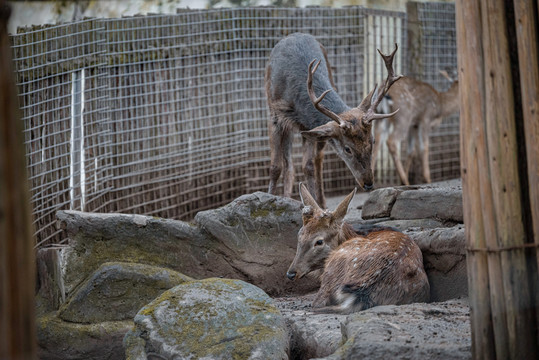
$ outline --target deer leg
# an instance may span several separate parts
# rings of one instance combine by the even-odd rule
[[[411,127],[408,136],[407,153],[407,157],[404,166],[406,176],[408,177],[410,173],[410,168],[412,164],[414,159],[419,152],[420,154],[420,141],[418,138],[418,131],[417,127]]]
[[[429,163],[429,143],[430,129],[423,128],[421,134],[421,140],[420,146],[422,166],[422,170],[424,179],[426,183],[431,183],[431,179]]]
[[[314,160],[314,170],[316,189],[316,199],[319,205],[322,209],[326,208],[323,183],[323,163],[324,149],[327,142],[320,142],[320,141],[316,143],[315,157]]]
[[[292,152],[294,133],[290,131],[284,134],[282,138],[282,143],[281,143],[283,155],[283,165],[284,171],[283,175],[284,197],[291,197],[292,193],[293,186],[294,180],[294,168]]]
[[[401,162],[399,150],[399,145],[401,140],[399,136],[396,135],[396,132],[392,132],[392,134],[388,137],[387,141],[387,145],[390,152],[394,161],[398,174],[403,184],[409,185],[408,178],[404,170],[403,166]]]
[[[281,145],[283,136],[283,133],[278,125],[276,117],[272,113],[272,123],[269,130],[270,136],[270,175],[269,173],[270,181],[268,191],[271,195],[276,193],[277,182],[281,174],[282,170],[283,154],[283,150]]]
[[[315,142],[304,137],[303,138],[303,150],[302,167],[305,179],[306,186],[309,191],[316,199],[318,203],[316,188],[315,183],[315,165],[314,161],[315,153]]]

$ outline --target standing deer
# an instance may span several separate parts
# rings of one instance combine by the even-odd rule
[[[355,194],[355,190],[342,201],[334,212],[324,210],[318,205],[304,185],[300,184],[300,193],[303,204],[303,225],[298,234],[297,253],[287,273],[287,277],[292,280],[299,279],[313,270],[324,269],[321,278],[321,286],[313,302],[313,307],[343,313],[348,313],[365,309],[379,305],[417,303],[429,301],[430,288],[423,264],[422,254],[418,246],[406,235],[398,231],[385,230],[372,232],[365,236],[358,236],[353,230],[351,226],[343,221],[348,209],[349,204]]]
[[[392,65],[393,59],[398,47],[389,55],[380,54],[384,60],[388,75],[383,87],[375,97],[376,87],[364,98],[358,107],[350,108],[333,89],[335,89],[330,65],[324,47],[311,35],[295,33],[279,41],[272,51],[265,72],[265,85],[270,114],[269,126],[271,158],[269,193],[275,194],[277,182],[283,170],[284,196],[291,197],[294,179],[294,169],[292,157],[293,129],[298,128],[303,136],[303,168],[308,188],[314,195],[321,206],[325,207],[322,178],[323,149],[328,141],[341,159],[343,159],[361,188],[367,191],[373,189],[373,179],[371,161],[373,140],[371,134],[372,120],[388,118],[397,112],[386,114],[376,114],[375,109],[394,82],[402,76],[395,76]],[[322,93],[317,98],[316,93]]]
[[[458,90],[458,81],[453,81],[445,71],[439,71],[453,83],[446,92],[438,92],[429,84],[404,76],[387,94],[389,109],[384,111],[389,112],[391,108],[397,108],[401,110],[390,120],[393,125],[393,129],[387,140],[387,145],[395,164],[399,176],[403,184],[409,185],[408,173],[414,154],[418,152],[421,156],[422,172],[423,177],[427,184],[431,182],[429,163],[429,137],[432,130],[440,125],[443,118],[459,111]],[[373,169],[381,142],[380,140],[383,131],[382,126],[388,124],[377,124],[375,128],[375,143],[373,151]],[[408,135],[407,159],[404,167],[400,158],[400,143]]]

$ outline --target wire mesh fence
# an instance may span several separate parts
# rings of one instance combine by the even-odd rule
[[[421,46],[421,60],[422,68],[414,76],[430,84],[438,91],[447,91],[451,83],[440,74],[440,70],[446,71],[453,79],[457,80],[457,49],[456,38],[455,5],[450,3],[418,3],[418,17],[421,28],[420,42]],[[435,181],[460,177],[459,138],[459,115],[453,115],[443,120],[440,126],[433,131],[430,137],[430,165],[432,180]]]
[[[264,89],[264,69],[271,50],[280,39],[294,31],[313,34],[327,49],[339,94],[349,106],[356,106],[367,91],[383,78],[383,67],[375,48],[390,52],[395,42],[400,44],[395,70],[406,74],[406,13],[378,11],[358,7],[340,8],[282,8],[264,7],[209,10],[179,10],[175,15],[156,15],[114,19],[92,19],[61,25],[26,28],[11,37],[25,131],[37,240],[39,246],[63,241],[54,227],[56,210],[63,209],[91,211],[137,213],[177,219],[191,219],[197,211],[219,206],[245,193],[267,189],[269,174],[268,112]],[[342,161],[328,148],[324,162],[324,185],[328,195],[345,193],[355,186],[354,179]],[[301,138],[297,135],[294,150],[297,177],[301,180]],[[391,168],[376,179],[380,183],[396,183],[395,172]]]

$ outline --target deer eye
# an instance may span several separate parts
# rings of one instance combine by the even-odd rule
[[[315,242],[315,246],[318,246],[323,245],[324,241],[321,239],[320,239]]]
[[[347,154],[351,155],[352,153],[351,149],[349,148],[351,147],[345,146],[344,145],[344,150]]]

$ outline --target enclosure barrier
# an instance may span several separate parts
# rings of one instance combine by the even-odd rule
[[[207,10],[180,10],[174,15],[153,15],[114,19],[88,19],[67,24],[26,28],[11,37],[20,103],[23,114],[37,246],[62,243],[61,232],[55,228],[55,214],[60,208],[99,212],[125,212],[188,220],[201,210],[220,206],[245,193],[268,190],[269,176],[268,112],[264,90],[264,68],[272,48],[284,36],[297,31],[312,34],[327,48],[339,94],[349,106],[357,106],[363,95],[384,78],[382,62],[375,48],[388,52],[395,42],[400,44],[396,66],[396,72],[408,74],[408,42],[421,42],[412,59],[417,78],[429,80],[439,91],[450,85],[438,73],[439,68],[456,67],[454,24],[454,4],[415,3],[414,36],[410,37],[406,13],[372,10],[359,7],[335,8],[276,8],[272,7]],[[431,168],[434,181],[458,177],[458,120],[448,119],[433,136],[431,151]],[[324,185],[328,196],[348,192],[356,185],[350,172],[339,158],[328,148],[324,163]],[[396,184],[398,178],[384,148],[374,180],[380,185]],[[298,135],[293,149],[297,177],[301,180],[301,139]]]
[[[474,359],[532,359],[538,357],[539,335],[539,146],[539,115],[537,111],[539,99],[539,55],[537,46],[539,29],[537,1],[527,0],[498,1],[460,0],[457,5],[459,64],[462,82],[460,91],[463,195],[464,216],[468,249],[467,262],[470,297],[472,337],[472,351]]]
[[[31,213],[29,197],[29,185],[26,180],[25,152],[23,140],[22,125],[17,105],[16,91],[14,82],[7,25],[10,14],[10,10],[3,0],[0,0],[0,58],[0,234],[0,359],[37,359],[35,308],[35,279],[36,269],[33,245],[33,229],[31,225]]]

